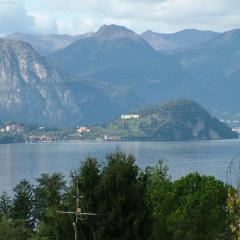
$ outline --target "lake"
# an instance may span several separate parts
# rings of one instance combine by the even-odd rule
[[[163,159],[169,168],[169,172],[173,179],[177,179],[191,172],[198,172],[207,175],[212,175],[221,180],[225,181],[227,168],[231,160],[236,154],[240,153],[240,140],[219,140],[216,141],[173,142],[175,143],[163,142],[92,142],[82,141],[58,143],[33,143],[0,145],[0,192],[5,191],[11,192],[13,186],[17,184],[20,180],[24,178],[34,183],[34,180],[39,177],[41,173],[47,173],[60,172],[69,177],[71,171],[79,168],[81,160],[90,155],[99,158],[100,161],[104,161],[106,154],[113,151],[118,147],[128,153],[132,153],[136,156],[139,167],[144,168],[147,166],[154,166],[159,159]]]

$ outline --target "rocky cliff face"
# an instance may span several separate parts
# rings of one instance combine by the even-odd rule
[[[121,96],[114,97],[109,93],[105,91],[94,82],[90,82],[86,79],[82,79],[78,82],[75,77],[71,77],[61,73],[55,66],[37,53],[28,43],[21,41],[0,39],[0,120],[4,121],[9,120],[20,121],[30,123],[36,123],[61,126],[62,125],[73,125],[83,123],[95,123],[105,121],[109,118],[113,117],[126,110],[123,105],[119,104],[117,98],[121,98]]]
[[[1,114],[0,116],[2,120],[15,119],[19,121],[23,121],[47,123],[53,124],[56,123],[66,123],[68,114],[72,115],[78,113],[78,109],[74,102],[72,94],[64,85],[63,77],[58,70],[38,55],[30,45],[22,41],[8,40],[0,39],[0,98]]]

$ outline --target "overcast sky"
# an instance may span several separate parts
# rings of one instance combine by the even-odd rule
[[[77,34],[90,31],[96,31],[102,24],[114,24],[123,25],[139,33],[149,29],[159,32],[173,32],[188,28],[193,28],[220,31],[224,31],[240,27],[240,0],[24,0],[0,0],[0,35],[6,35],[14,32],[35,33]]]

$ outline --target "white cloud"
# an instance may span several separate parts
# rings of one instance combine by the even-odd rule
[[[30,12],[29,11],[29,15],[31,15],[34,19],[34,31],[37,33],[46,34],[51,33],[53,34],[58,33],[58,29],[56,21],[52,18],[45,14],[41,14],[37,12],[32,12],[34,11]]]
[[[141,32],[150,29],[161,32],[171,32],[187,28],[209,29],[219,31],[224,31],[230,29],[239,27],[240,23],[240,0],[202,0],[198,1],[194,0],[100,0],[25,0],[27,11],[24,8],[23,1],[18,0],[18,12],[14,7],[10,7],[9,0],[0,0],[0,22],[4,22],[4,18],[8,24],[0,24],[0,32],[12,31],[17,28],[23,31],[36,31],[45,33],[52,32],[75,34],[98,29],[102,24],[108,24],[112,23],[126,26],[138,32]],[[8,3],[8,11],[2,9],[3,1]],[[15,27],[13,23],[16,23],[17,19],[21,19]],[[5,12],[10,12],[9,17]],[[14,12],[16,16],[12,17]]]
[[[13,0],[0,0],[0,34],[7,34],[18,31],[31,32],[33,31],[34,23],[34,19],[32,16],[28,15],[26,11],[22,2],[21,1]]]

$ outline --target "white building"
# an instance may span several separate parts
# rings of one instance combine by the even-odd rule
[[[81,127],[77,129],[77,132],[80,133],[86,133],[90,132],[90,129],[86,127]]]
[[[137,120],[141,117],[137,114],[128,114],[126,115],[121,115],[121,119],[126,120]]]
[[[12,132],[17,130],[17,125],[13,124],[9,125],[7,125],[6,128],[7,133],[8,132]]]
[[[234,132],[238,132],[236,133],[240,134],[240,127],[236,127],[238,128],[233,128],[232,131]]]
[[[22,126],[14,124],[10,124],[5,127],[6,132],[23,132],[24,130],[24,128]]]

